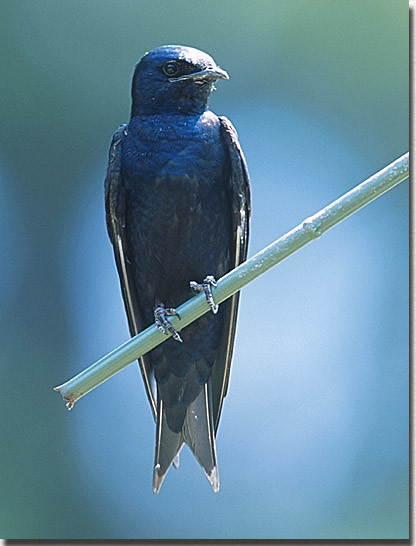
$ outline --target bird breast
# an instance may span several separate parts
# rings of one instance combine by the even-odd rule
[[[137,116],[130,121],[127,136],[123,145],[123,167],[127,172],[129,179],[141,178],[149,180],[167,176],[192,178],[197,175],[201,182],[205,180],[209,183],[215,171],[221,168],[225,158],[220,136],[219,120],[212,112],[207,111],[199,116],[167,115]]]

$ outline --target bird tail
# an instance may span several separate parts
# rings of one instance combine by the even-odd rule
[[[173,432],[168,426],[162,400],[158,400],[155,459],[153,478],[153,492],[157,493],[172,462],[177,466],[179,453],[184,443],[188,445],[201,466],[215,493],[219,490],[219,477],[216,459],[215,438],[209,384],[205,384],[198,396],[187,408],[183,426],[180,432]]]

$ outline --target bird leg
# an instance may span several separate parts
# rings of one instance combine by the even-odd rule
[[[218,311],[219,306],[215,304],[212,293],[211,287],[217,287],[217,283],[213,275],[208,275],[201,284],[194,281],[190,281],[190,286],[193,291],[197,293],[205,292],[206,298],[212,312],[216,314]]]
[[[166,316],[176,316],[180,319],[181,318],[178,312],[173,308],[166,308],[162,302],[157,301],[155,306],[154,313],[155,323],[159,330],[166,335],[170,333],[175,340],[182,343],[182,339],[179,334],[174,328],[168,320]]]

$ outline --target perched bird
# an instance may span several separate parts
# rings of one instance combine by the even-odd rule
[[[133,77],[131,119],[113,134],[105,183],[106,221],[114,252],[131,335],[135,335],[153,322],[171,338],[141,358],[139,362],[147,394],[156,423],[156,442],[152,490],[157,493],[171,464],[178,465],[178,455],[184,443],[189,446],[205,473],[214,491],[219,489],[215,441],[223,400],[227,392],[237,319],[238,294],[225,301],[218,311],[211,289],[219,278],[246,259],[250,211],[249,181],[245,160],[234,128],[227,118],[217,116],[208,109],[207,102],[217,80],[228,79],[228,74],[217,66],[209,55],[190,47],[169,45],[156,48],[145,54],[136,66]],[[177,314],[174,307],[189,299],[192,291],[204,291],[213,313],[207,313],[178,334],[166,317]]]

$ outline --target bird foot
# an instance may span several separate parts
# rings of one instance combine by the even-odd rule
[[[177,316],[180,320],[181,318],[179,314],[174,308],[165,308],[164,304],[160,302],[156,302],[156,306],[154,312],[155,323],[159,330],[166,335],[171,334],[173,338],[177,341],[182,343],[182,339],[179,334],[167,319],[168,316]]]
[[[205,292],[206,298],[212,312],[216,314],[218,311],[219,306],[215,304],[212,293],[211,287],[217,287],[217,283],[213,275],[208,275],[201,284],[194,281],[190,281],[190,286],[193,291],[197,293]]]

